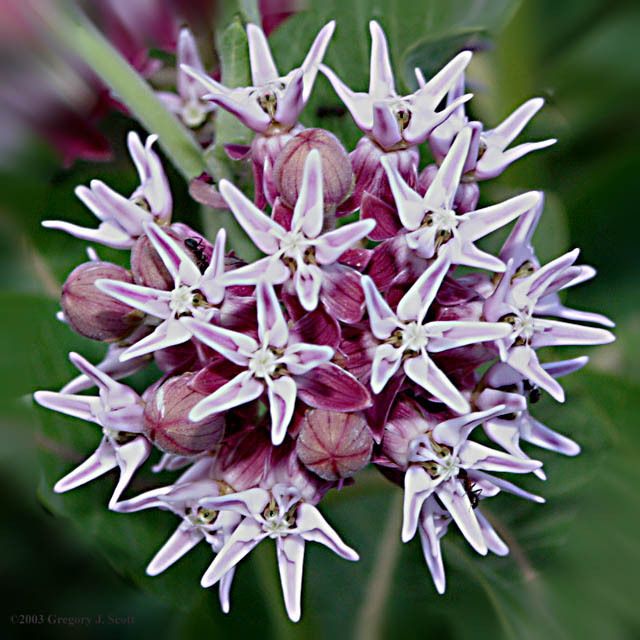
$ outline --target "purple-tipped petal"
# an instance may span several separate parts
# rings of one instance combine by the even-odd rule
[[[441,444],[447,445],[453,448],[457,447],[465,441],[473,429],[483,422],[504,413],[506,409],[505,405],[499,405],[484,411],[473,412],[467,415],[455,418],[439,423],[433,430],[432,434],[435,441]]]
[[[503,556],[508,555],[509,549],[505,542],[500,538],[493,527],[484,515],[478,510],[476,510],[476,516],[484,538],[489,550],[493,553],[499,556]]]
[[[459,413],[468,413],[470,409],[469,403],[455,386],[427,355],[423,350],[423,355],[408,359],[404,363],[404,370],[407,376],[417,384],[433,395],[437,399],[445,404],[453,410]]]
[[[43,407],[83,420],[98,423],[97,417],[100,413],[102,405],[101,398],[46,391],[38,391],[34,393],[34,400]]]
[[[251,285],[261,281],[276,285],[286,282],[291,277],[291,272],[279,258],[274,256],[268,256],[239,268],[226,272],[221,279],[222,283],[227,286],[238,285]]]
[[[120,496],[129,484],[134,474],[137,470],[147,459],[151,451],[152,447],[149,441],[143,436],[139,436],[123,445],[116,447],[115,452],[117,461],[120,468],[120,476],[109,503],[109,508],[112,508],[118,501]]]
[[[296,269],[293,280],[294,287],[300,303],[306,311],[313,311],[317,308],[323,279],[322,270],[316,265],[299,262]]]
[[[543,369],[555,378],[563,377],[582,369],[588,363],[589,359],[586,355],[568,360],[542,364]]]
[[[222,611],[226,614],[230,612],[230,592],[235,572],[235,568],[231,568],[219,581],[219,598]]]
[[[528,473],[538,469],[543,465],[540,461],[525,459],[521,459],[511,455],[485,446],[471,441],[466,441],[462,446],[459,454],[462,461],[467,465],[476,469],[487,471],[492,471],[516,473]]]
[[[103,223],[99,225],[98,229],[91,229],[63,221],[49,220],[42,221],[42,226],[46,228],[60,230],[79,239],[89,242],[96,242],[117,249],[130,249],[136,241],[128,235],[118,228],[108,223]]]
[[[372,102],[370,96],[366,93],[356,93],[346,86],[332,70],[324,65],[320,65],[319,67],[323,74],[327,77],[338,96],[350,112],[357,126],[362,130],[366,132],[370,132],[373,122]]]
[[[436,590],[440,594],[444,594],[446,586],[446,580],[440,543],[432,517],[423,519],[419,531],[424,559],[431,574]]]
[[[255,514],[263,511],[269,502],[270,498],[269,492],[260,488],[253,488],[247,490],[200,500],[200,504],[210,509],[226,511],[232,511],[246,517],[251,517]]]
[[[331,346],[300,343],[295,343],[287,348],[284,356],[282,360],[286,365],[292,375],[302,375],[310,371],[321,364],[330,361],[334,354],[334,350]]]
[[[503,150],[516,138],[534,116],[544,105],[544,100],[541,98],[535,98],[529,100],[518,108],[499,125],[490,131],[485,132],[485,137],[490,140],[493,145]]]
[[[162,323],[150,334],[127,349],[121,354],[120,359],[124,361],[130,360],[170,347],[181,344],[190,340],[192,333],[185,325],[182,320],[178,320],[170,318]]]
[[[532,339],[532,345],[536,348],[547,346],[590,345],[606,344],[614,341],[615,337],[611,332],[605,329],[590,327],[553,320],[544,320],[544,330],[536,332]]]
[[[396,167],[392,164],[387,156],[382,156],[381,163],[386,172],[391,189],[402,225],[409,230],[414,230],[418,228],[422,222],[426,212],[425,204],[422,197],[408,185]]]
[[[199,282],[201,275],[200,271],[187,252],[185,248],[178,243],[157,225],[151,223],[144,226],[146,232],[149,239],[161,258],[165,266],[176,282],[183,283],[187,285],[192,286]]]
[[[171,296],[169,292],[156,290],[152,288],[116,280],[103,279],[99,279],[94,282],[97,289],[128,305],[155,317],[163,319],[167,318],[171,315],[171,310],[169,304]]]
[[[279,124],[288,127],[293,127],[297,122],[300,114],[304,108],[305,101],[303,96],[304,84],[304,77],[302,69],[298,69],[290,75],[290,79],[287,83],[285,91],[278,101],[276,112],[274,118]],[[267,170],[266,175],[272,174]]]
[[[379,339],[383,340],[389,337],[399,325],[396,316],[382,296],[371,278],[364,276],[362,282],[371,329],[374,335]]]
[[[527,378],[532,382],[546,391],[555,399],[559,402],[564,402],[565,398],[564,390],[554,378],[541,367],[536,352],[532,349],[526,346],[513,348],[508,354],[506,362],[513,368]]]
[[[551,429],[535,419],[531,415],[526,415],[521,422],[521,438],[537,446],[569,456],[575,456],[579,454],[581,450],[580,445],[571,439]]]

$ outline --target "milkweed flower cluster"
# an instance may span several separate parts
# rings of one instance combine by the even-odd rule
[[[369,92],[355,92],[321,62],[335,28],[332,22],[321,30],[300,67],[282,75],[275,67],[265,35],[256,25],[247,26],[253,85],[230,89],[205,75],[189,36],[182,36],[179,95],[163,98],[194,126],[209,117],[214,106],[230,111],[256,133],[251,146],[231,146],[229,154],[252,162],[256,190],[253,201],[227,180],[216,185],[221,198],[264,257],[248,265],[228,250],[225,229],[209,240],[184,223],[172,222],[172,197],[151,136],[144,143],[132,132],[129,147],[141,184],[129,197],[96,180],[76,193],[100,222],[97,229],[48,220],[45,226],[131,253],[128,268],[101,261],[93,250],[90,261],[73,270],[63,288],[61,319],[83,336],[108,343],[107,357],[96,366],[74,352],[69,357],[81,374],[58,392],[38,391],[34,399],[43,406],[99,425],[104,435],[95,453],[56,484],[55,491],[69,491],[116,468],[121,472],[108,508],[123,514],[144,509],[164,509],[176,515],[178,528],[147,566],[149,575],[160,573],[199,543],[209,544],[215,557],[201,579],[204,587],[218,584],[222,609],[228,611],[235,566],[268,537],[275,541],[285,607],[291,620],[299,620],[305,544],[315,541],[352,562],[359,558],[321,514],[322,499],[332,488],[347,491],[357,473],[370,464],[404,491],[402,541],[418,538],[438,593],[446,589],[440,539],[456,527],[476,552],[503,555],[509,551],[482,511],[485,501],[505,491],[539,503],[544,499],[522,489],[501,474],[534,474],[544,479],[543,466],[522,447],[526,443],[568,455],[580,453],[578,444],[537,421],[529,411],[544,391],[561,403],[565,394],[557,379],[586,365],[586,357],[549,362],[539,356],[546,346],[605,344],[613,339],[608,318],[564,307],[558,293],[595,276],[593,268],[577,264],[577,249],[541,265],[530,242],[545,205],[542,192],[530,191],[483,208],[478,205],[480,182],[497,176],[522,155],[551,144],[553,140],[510,146],[543,102],[532,99],[491,130],[465,114],[464,72],[472,53],[463,51],[430,80],[417,71],[419,89],[408,97],[396,94],[385,35],[373,21]],[[331,132],[305,128],[298,122],[319,71],[324,73],[364,134],[350,155]],[[152,470],[159,474],[182,470],[176,480],[136,496],[124,498],[132,478],[156,448],[163,455]],[[163,375],[140,393],[119,381],[154,362]],[[475,243],[510,222],[513,226],[497,256],[486,252]],[[427,144],[435,161],[419,171],[421,145]],[[488,447],[473,436],[481,428],[493,445]]]

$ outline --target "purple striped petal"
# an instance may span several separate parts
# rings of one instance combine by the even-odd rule
[[[299,622],[301,615],[301,597],[305,542],[299,535],[289,535],[278,539],[276,543],[278,567],[285,606],[289,619],[293,622]]]
[[[369,93],[372,97],[379,98],[387,98],[395,95],[395,88],[394,77],[390,61],[387,41],[384,33],[378,22],[373,20],[369,22],[369,28],[371,36],[370,84],[369,85]]]
[[[235,573],[235,567],[228,570],[220,580],[219,583],[219,597],[221,609],[224,613],[228,613],[230,610],[230,591]]]
[[[294,343],[287,348],[285,354],[281,360],[287,367],[292,375],[302,375],[310,371],[321,364],[330,361],[334,354],[334,349],[330,346],[299,343]]]
[[[306,311],[312,311],[317,308],[323,280],[323,274],[321,269],[317,266],[313,264],[307,264],[299,261],[293,279],[294,287],[300,303]]]
[[[308,373],[302,376],[296,376],[296,382],[298,389],[298,397],[311,407],[333,411],[360,411],[371,405],[371,396],[365,387],[353,376],[333,363],[326,363],[318,366]]]
[[[160,256],[165,266],[174,279],[174,282],[194,286],[200,281],[201,274],[196,264],[195,264],[186,250],[157,225],[151,223],[144,226],[147,235],[153,246]]]
[[[527,378],[532,382],[546,391],[555,399],[559,402],[564,402],[565,398],[564,390],[554,378],[541,367],[537,355],[535,351],[529,347],[524,346],[520,347],[512,348],[508,354],[506,362],[513,368]]]
[[[237,285],[251,285],[261,281],[276,285],[284,283],[290,278],[291,272],[278,257],[269,256],[233,270],[226,272],[221,279],[222,283],[228,286]]]
[[[269,403],[271,419],[271,441],[274,446],[280,445],[284,439],[294,411],[297,393],[297,388],[294,380],[288,376],[284,376],[274,380],[267,381]]]
[[[433,430],[432,434],[436,442],[447,445],[453,448],[457,447],[465,441],[473,429],[485,421],[505,413],[506,409],[506,405],[498,405],[487,410],[475,412],[439,423]]]
[[[614,341],[615,337],[611,332],[605,329],[584,326],[553,320],[544,320],[544,330],[536,332],[532,339],[532,347],[537,348],[547,346],[590,345],[606,344]]]
[[[509,549],[505,542],[500,538],[493,527],[484,515],[477,509],[476,509],[475,513],[483,535],[483,537],[490,551],[499,556],[503,556],[508,555]]]
[[[362,276],[354,270],[340,265],[333,265],[323,269],[323,279],[320,297],[328,313],[339,321],[351,324],[359,322],[364,314],[365,304],[365,298],[361,283]]]
[[[60,230],[82,240],[89,242],[96,242],[117,249],[130,249],[136,240],[132,238],[126,233],[109,223],[103,223],[99,225],[98,229],[91,229],[63,221],[49,220],[42,221],[42,226],[46,228]]]
[[[539,460],[521,459],[511,455],[485,446],[471,441],[467,441],[460,447],[459,456],[465,466],[486,471],[499,471],[515,473],[528,473],[540,468],[542,464]]]
[[[182,324],[190,331],[193,336],[213,349],[234,363],[240,366],[246,366],[249,360],[249,356],[259,348],[259,344],[250,336],[234,331],[203,322],[203,321],[192,318],[186,317],[181,319]]]
[[[367,93],[356,93],[346,86],[334,72],[325,65],[321,64],[319,68],[328,79],[336,93],[349,111],[357,126],[364,132],[370,132],[373,123],[372,110],[372,101],[370,97]]]
[[[395,237],[401,231],[402,227],[396,210],[386,202],[375,195],[365,192],[361,202],[361,215],[362,219],[372,219],[377,223],[369,235],[370,240],[380,241]],[[394,193],[398,210],[404,203],[398,202],[398,197]],[[389,166],[386,159],[383,155],[382,160],[383,166]],[[422,199],[418,194],[418,197],[421,206]],[[391,176],[388,181],[393,185]],[[391,169],[387,169],[388,175]]]
[[[390,344],[381,344],[375,350],[373,362],[371,368],[371,387],[374,394],[378,394],[383,390],[387,383],[399,369],[402,362],[402,358],[404,354],[404,349],[395,347]]]
[[[398,321],[395,314],[381,295],[373,281],[370,277],[364,276],[361,281],[364,293],[371,328],[373,333],[377,338],[382,340],[388,338],[399,325]]]
[[[520,434],[523,440],[540,447],[569,456],[575,456],[579,454],[581,450],[580,445],[571,439],[551,429],[529,415],[525,415],[520,423]]]
[[[213,414],[223,412],[235,407],[243,405],[256,399],[264,392],[264,384],[253,377],[253,374],[249,371],[243,371],[227,383],[205,398],[195,405],[189,414],[189,419],[195,423]]]
[[[79,395],[65,394],[56,392],[44,391],[38,391],[34,393],[34,400],[43,407],[83,420],[99,424],[97,417],[101,412],[102,406],[101,398]]]
[[[229,494],[226,494],[211,498],[208,497],[200,500],[199,504],[213,510],[232,511],[246,517],[251,517],[255,514],[261,514],[269,502],[270,498],[269,492],[260,488],[252,488],[247,490]]]
[[[279,98],[274,119],[281,125],[292,127],[297,123],[300,114],[304,108],[305,104],[304,97],[304,74],[302,69],[298,69],[287,75],[286,87],[283,93]],[[265,172],[267,176],[273,175],[270,170]]]
[[[335,22],[333,19],[321,29],[314,40],[301,66],[304,72],[304,89],[303,98],[305,103],[309,99],[316,77],[319,67],[335,29]]]
[[[467,413],[471,410],[469,404],[460,392],[446,376],[423,351],[422,355],[409,359],[404,362],[404,370],[407,376],[417,384],[433,395],[436,399],[445,404],[453,410],[459,413]]]
[[[433,580],[436,590],[440,594],[444,594],[446,586],[446,579],[442,557],[440,541],[435,529],[435,525],[432,517],[422,518],[418,531],[420,535],[422,549],[424,558]]]
[[[151,452],[152,446],[150,442],[143,436],[139,436],[121,446],[116,446],[115,451],[117,461],[120,468],[120,476],[108,505],[110,509],[116,504],[124,490],[127,488],[134,474],[142,465],[146,460]]]
[[[486,252],[479,249],[471,243],[450,243],[445,244],[444,250],[450,257],[452,263],[495,272],[500,273],[505,271],[506,267],[502,260]]]

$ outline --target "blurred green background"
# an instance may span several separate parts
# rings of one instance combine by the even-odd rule
[[[513,551],[507,558],[479,558],[452,531],[444,545],[449,587],[445,596],[435,594],[417,543],[399,543],[398,494],[374,473],[365,473],[355,487],[327,498],[327,516],[364,559],[357,565],[344,563],[322,548],[308,550],[302,623],[296,627],[285,620],[270,547],[239,568],[228,617],[218,612],[217,593],[200,589],[198,581],[209,557],[201,548],[159,578],[145,578],[144,566],[176,524],[166,513],[119,516],[97,507],[107,503],[112,477],[63,496],[53,496],[49,486],[97,443],[98,434],[90,427],[32,409],[29,395],[35,388],[57,388],[73,375],[65,354],[72,348],[94,358],[101,350],[76,337],[55,320],[56,292],[72,266],[85,260],[83,243],[39,227],[42,218],[61,218],[88,222],[90,217],[73,195],[73,187],[97,177],[126,192],[135,179],[123,146],[125,132],[135,125],[122,114],[110,114],[99,127],[114,146],[115,160],[104,165],[79,161],[63,169],[57,155],[36,135],[26,135],[0,162],[0,210],[3,324],[0,368],[1,406],[0,489],[2,509],[0,568],[4,587],[0,616],[1,637],[85,638],[154,636],[158,637],[371,638],[575,638],[632,639],[640,637],[639,574],[640,354],[639,262],[640,108],[640,3],[629,0],[416,1],[400,0],[326,0],[286,21],[271,35],[276,58],[284,71],[298,63],[313,34],[328,18],[337,18],[337,32],[326,59],[355,89],[366,86],[368,50],[367,21],[377,17],[388,32],[397,74],[410,84],[412,65],[435,69],[465,42],[480,48],[468,75],[475,94],[471,110],[491,126],[529,97],[543,95],[548,103],[526,131],[527,139],[559,138],[556,146],[520,161],[498,180],[482,187],[487,202],[524,189],[544,189],[548,207],[535,240],[543,260],[579,245],[583,262],[597,266],[599,277],[569,295],[572,306],[605,312],[617,322],[617,343],[590,351],[591,365],[565,381],[569,399],[564,407],[545,399],[535,415],[583,444],[583,454],[574,460],[535,451],[544,461],[550,478],[543,487],[534,478],[526,486],[548,497],[547,505],[531,505],[505,495],[493,503],[489,512]],[[358,137],[347,116],[324,115],[339,103],[322,77],[302,121],[341,133],[350,149]],[[134,622],[86,626],[10,624],[12,614],[132,618]],[[172,169],[177,218],[193,223],[201,212],[187,197],[185,182]],[[136,489],[148,487],[149,478],[141,478]],[[116,252],[100,251],[100,255],[113,260]]]

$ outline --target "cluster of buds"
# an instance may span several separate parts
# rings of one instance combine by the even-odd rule
[[[55,491],[68,491],[117,467],[121,475],[108,507],[121,513],[153,508],[171,511],[179,518],[178,528],[147,566],[149,575],[160,573],[202,540],[216,555],[201,579],[204,588],[219,583],[221,607],[228,612],[234,568],[262,540],[274,538],[286,610],[291,620],[299,620],[305,543],[319,542],[347,560],[358,560],[317,508],[329,490],[348,490],[358,472],[370,465],[404,490],[402,541],[418,536],[438,593],[446,588],[440,540],[453,524],[479,554],[509,552],[481,509],[487,500],[505,491],[536,502],[544,501],[496,473],[532,473],[543,479],[542,463],[527,455],[523,442],[571,456],[580,452],[578,444],[536,421],[528,411],[544,391],[561,403],[565,394],[556,379],[584,366],[586,358],[541,363],[538,349],[548,346],[602,344],[613,341],[608,318],[564,307],[558,293],[595,275],[592,267],[577,265],[577,250],[541,265],[530,242],[543,209],[543,193],[533,191],[478,209],[479,182],[499,175],[514,159],[554,141],[509,146],[543,102],[532,99],[493,130],[466,118],[463,72],[472,55],[463,51],[428,82],[418,70],[419,89],[411,96],[397,96],[384,33],[373,21],[370,92],[355,93],[321,62],[335,26],[331,22],[319,33],[301,67],[280,76],[262,30],[250,24],[247,31],[254,86],[230,90],[204,75],[198,66],[183,66],[183,112],[196,122],[196,104],[208,101],[232,113],[256,133],[251,147],[229,151],[252,162],[256,184],[253,202],[229,181],[220,181],[218,193],[264,257],[248,265],[227,250],[224,229],[211,242],[183,223],[171,223],[172,199],[151,136],[145,145],[132,133],[128,145],[140,176],[140,187],[126,198],[96,180],[77,194],[102,223],[94,230],[60,222],[44,223],[83,239],[130,251],[130,269],[93,259],[73,270],[63,288],[61,319],[83,336],[109,343],[106,358],[96,367],[75,353],[70,358],[81,374],[58,392],[39,391],[34,397],[42,406],[98,424],[104,436],[95,454],[57,483]],[[365,135],[349,155],[331,132],[304,128],[298,121],[319,70],[326,75]],[[172,483],[125,500],[122,494],[155,447],[163,454],[153,472],[183,471]],[[163,376],[140,394],[119,381],[155,361]],[[513,228],[497,256],[479,249],[475,241],[514,221]],[[419,172],[420,145],[429,144],[435,162]],[[479,427],[495,447],[471,439]],[[98,396],[80,393],[97,386]]]

